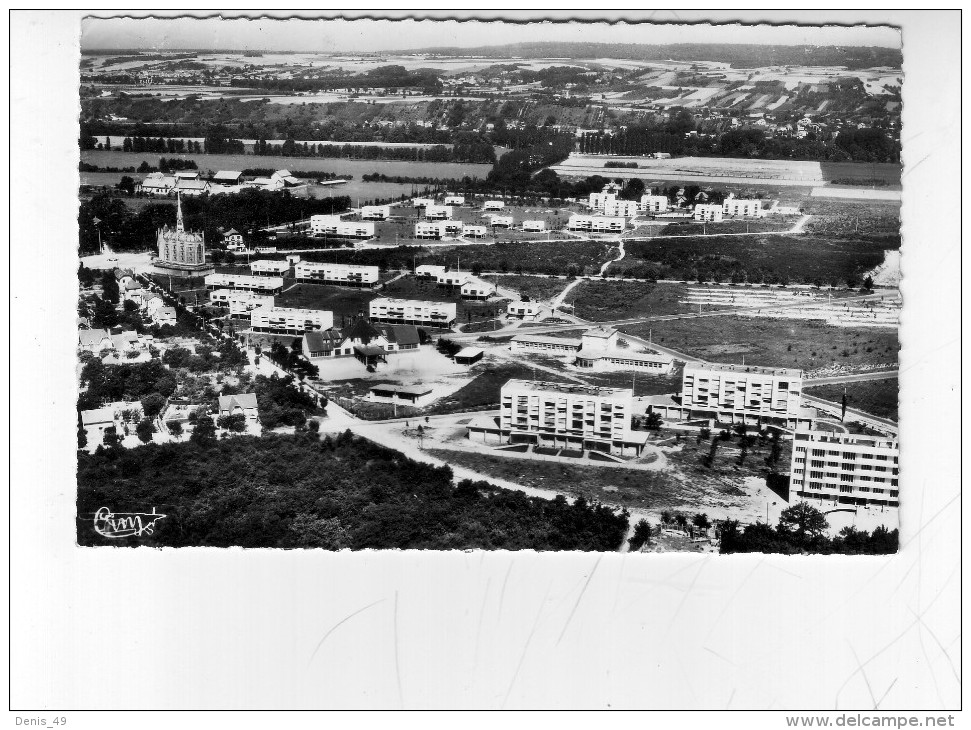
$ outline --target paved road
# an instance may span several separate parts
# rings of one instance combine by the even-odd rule
[[[808,379],[804,380],[804,387],[838,384],[889,379],[898,377],[898,370],[891,370],[887,371],[879,371],[847,375]]]

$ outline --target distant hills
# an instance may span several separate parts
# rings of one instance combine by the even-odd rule
[[[395,52],[405,54],[425,54],[447,56],[477,56],[500,59],[515,58],[566,58],[577,60],[604,58],[645,61],[711,61],[728,63],[737,68],[783,65],[844,66],[854,69],[881,66],[900,68],[902,64],[902,51],[894,48],[791,45],[726,44],[707,44],[695,43],[654,45],[624,43],[550,42],[523,42],[511,44],[470,48],[450,47],[438,47]]]

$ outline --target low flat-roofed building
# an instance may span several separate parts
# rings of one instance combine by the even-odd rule
[[[546,230],[546,222],[543,220],[524,220],[522,226],[523,231],[528,232],[542,232]]]
[[[461,233],[462,237],[475,238],[480,238],[488,236],[488,230],[486,226],[476,225],[463,225]]]
[[[375,233],[373,221],[343,221],[339,215],[315,215],[310,217],[310,231],[312,236],[332,236],[338,238],[362,239],[373,238]]]
[[[484,351],[480,348],[470,347],[465,347],[454,355],[454,360],[456,364],[467,365],[471,365],[481,360],[484,355]]]
[[[446,233],[445,228],[440,221],[419,221],[415,223],[414,236],[418,239],[427,239],[440,240]]]
[[[488,299],[495,291],[495,287],[491,284],[475,277],[471,277],[461,285],[461,295],[463,299],[482,300]]]
[[[453,208],[450,206],[429,205],[425,207],[424,215],[426,219],[433,220],[441,220],[452,219]]]
[[[417,266],[415,270],[415,274],[416,278],[433,279],[437,280],[438,276],[445,273],[447,269],[447,267],[443,265],[422,264]]]
[[[496,211],[504,209],[505,206],[503,201],[499,200],[486,200],[483,204],[483,209]]]
[[[722,423],[777,424],[792,428],[802,424],[804,420],[800,407],[803,373],[799,369],[763,367],[729,364],[695,362],[686,364],[683,372],[681,393],[683,405],[690,409],[693,417],[708,417]]]
[[[242,180],[242,172],[238,171],[220,170],[213,177],[213,182],[220,185],[229,186],[235,186],[241,184]]]
[[[95,409],[81,411],[80,416],[81,420],[81,424],[85,431],[89,444],[103,444],[104,434],[107,429],[115,427],[114,412],[114,407],[103,407]]]
[[[465,201],[464,196],[451,194],[447,194],[444,199],[444,205],[449,206],[459,206],[464,205]]]
[[[290,266],[288,262],[284,260],[269,260],[261,259],[250,263],[251,274],[258,276],[281,276],[289,272]]]
[[[274,306],[255,309],[250,312],[251,320],[251,329],[255,332],[279,334],[302,334],[309,331],[330,329],[333,325],[333,312],[326,310],[319,310]]]
[[[391,217],[391,209],[389,205],[372,205],[370,206],[363,206],[361,209],[361,218],[364,220],[377,220],[384,221]]]
[[[421,407],[433,401],[433,389],[427,386],[421,385],[408,386],[395,384],[380,384],[369,387],[369,400],[373,402],[407,405],[415,407]]]
[[[493,228],[511,228],[514,224],[514,216],[500,216],[496,215],[491,217],[490,224]]]
[[[569,230],[580,231],[588,231],[598,233],[614,233],[623,231],[626,225],[624,217],[590,216],[572,214],[569,219],[567,226]]]
[[[510,341],[513,351],[520,350],[547,351],[574,354],[580,349],[581,342],[579,338],[564,338],[538,334],[522,334],[513,336]]]
[[[410,324],[430,326],[441,328],[449,328],[454,323],[456,316],[456,304],[452,302],[439,302],[419,300],[410,300],[380,297],[369,302],[369,316],[373,321],[397,324]]]
[[[214,273],[206,276],[204,280],[206,288],[210,290],[217,289],[247,290],[265,294],[277,294],[282,292],[284,281],[282,277],[268,276],[259,276],[219,273]]]
[[[506,312],[509,317],[514,317],[528,321],[534,320],[539,316],[542,311],[542,307],[538,302],[532,301],[523,301],[515,302],[508,303]]]
[[[227,308],[231,316],[247,314],[254,309],[274,306],[275,298],[271,295],[263,295],[248,291],[240,291],[228,289],[218,289],[210,291],[210,305]]]
[[[370,265],[346,264],[323,262],[300,261],[294,267],[294,276],[298,282],[319,283],[359,287],[373,287],[379,282],[379,267]]]
[[[790,478],[790,504],[794,497],[805,499],[828,499],[840,504],[899,507],[899,443],[896,438],[818,431],[798,431],[794,434]]]
[[[414,207],[419,208],[426,208],[435,205],[435,201],[433,199],[423,198],[414,198],[413,203]]]

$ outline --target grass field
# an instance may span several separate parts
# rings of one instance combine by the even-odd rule
[[[679,300],[684,293],[685,286],[680,284],[662,284],[646,282],[631,282],[603,280],[582,281],[567,296],[567,303],[576,303],[576,316],[593,321],[607,321],[632,317],[674,314],[689,311],[690,307],[680,304]]]
[[[899,343],[897,330],[833,327],[816,320],[759,319],[734,316],[721,316],[709,318],[677,320],[622,326],[622,331],[646,337],[651,328],[654,342],[681,352],[715,362],[741,363],[743,356],[747,364],[763,366],[799,368],[807,372],[836,365],[852,368],[864,365],[897,363]]]
[[[499,277],[500,286],[516,291],[534,301],[552,300],[571,283],[565,279],[550,277],[507,275]]]
[[[425,412],[432,414],[450,413],[467,410],[480,409],[491,406],[498,408],[501,388],[509,379],[515,378],[532,379],[534,370],[527,365],[516,363],[507,364],[477,364],[470,369],[470,373],[474,374],[473,380],[451,395],[439,401]],[[544,372],[542,379],[557,382],[567,382],[566,379]]]
[[[612,272],[638,278],[677,279],[693,282],[702,281],[740,281],[775,283],[797,283],[837,285],[860,282],[864,273],[883,262],[885,250],[900,248],[899,235],[883,237],[879,240],[832,238],[804,235],[765,234],[758,236],[719,236],[627,242],[627,258],[611,267]]]
[[[871,414],[880,417],[898,420],[899,381],[895,378],[889,379],[848,383],[845,387],[848,398],[848,406]],[[805,394],[836,402],[841,402],[845,386],[839,384],[816,386],[806,383],[804,387]]]
[[[736,233],[779,232],[789,230],[799,218],[772,218],[747,220],[731,219],[715,223],[702,224],[693,222],[685,224],[669,224],[655,235],[666,236],[681,236]]]
[[[341,318],[353,318],[362,312],[368,314],[368,302],[382,294],[373,290],[313,284],[299,284],[294,288],[275,297],[276,306],[329,310],[334,313],[335,326],[341,326]]]

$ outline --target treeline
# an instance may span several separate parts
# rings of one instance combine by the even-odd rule
[[[350,209],[351,203],[349,196],[316,199],[291,196],[288,192],[272,192],[254,189],[245,189],[238,193],[182,199],[186,229],[203,232],[209,245],[220,240],[220,229],[254,230],[254,241],[258,243],[266,236],[258,228],[309,218],[311,215],[339,213]],[[174,226],[176,215],[175,205],[161,203],[142,206],[135,210],[128,207],[123,200],[101,192],[80,204],[78,217],[80,250],[82,254],[95,253],[99,250],[99,229],[102,240],[116,251],[142,250],[155,244],[158,229],[164,225]]]
[[[349,180],[355,176],[348,174],[340,174],[316,170],[308,171],[289,169],[291,175],[299,178],[325,180],[334,179],[342,179]],[[271,175],[278,170],[275,168],[245,168],[241,172],[244,177],[266,177]]]
[[[341,72],[310,78],[299,78],[283,79],[250,77],[233,79],[232,86],[262,89],[279,92],[304,92],[323,91],[343,88],[362,91],[378,88],[407,89],[423,93],[436,93],[441,87],[439,73],[433,69],[419,69],[411,71],[399,65],[390,65],[373,69],[365,73],[351,75]]]
[[[154,534],[110,541],[114,545],[249,547],[253,548],[392,549],[509,549],[611,551],[618,549],[628,529],[628,514],[579,498],[572,506],[562,497],[549,501],[467,479],[453,487],[451,468],[427,465],[348,433],[321,441],[311,432],[292,436],[236,437],[231,439],[143,446],[135,449],[99,448],[94,454],[78,453],[77,541],[83,545],[108,545],[90,526],[96,510],[107,503],[117,512],[145,512],[148,504],[167,517],[156,523]]]
[[[829,528],[828,521],[819,510],[807,503],[802,502],[783,510],[775,527],[761,522],[741,527],[737,521],[728,520],[722,524],[720,531],[721,543],[720,552],[724,554],[747,552],[795,554],[811,553],[834,554],[859,554],[880,555],[897,553],[899,543],[898,529],[890,530],[881,525],[870,533],[851,526],[843,528],[836,537],[828,537],[825,533]]]
[[[344,144],[344,145],[298,142],[289,138],[278,145],[264,139],[256,140],[253,154],[263,156],[312,157],[369,160],[394,160],[428,162],[456,162],[489,164],[495,162],[495,153],[491,143],[480,138],[474,141],[465,141],[452,145],[437,145],[430,147],[392,147],[377,145]]]

